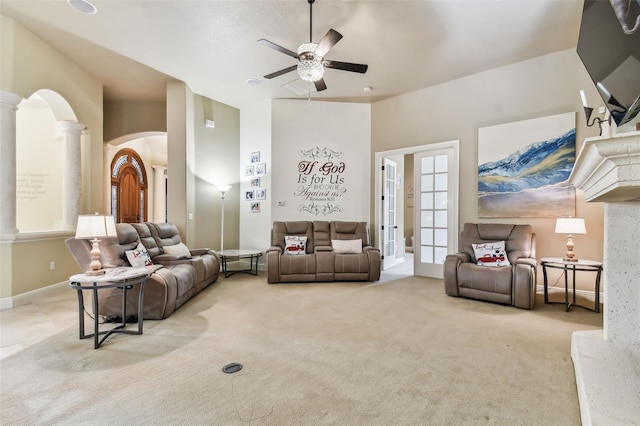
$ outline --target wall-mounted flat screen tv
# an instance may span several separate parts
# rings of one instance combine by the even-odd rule
[[[634,119],[640,112],[640,28],[630,34],[626,34],[609,0],[585,0],[583,8],[577,51],[579,56],[600,94],[616,124],[620,126]],[[640,13],[640,0],[619,0],[627,10],[622,16],[629,30],[633,28]]]

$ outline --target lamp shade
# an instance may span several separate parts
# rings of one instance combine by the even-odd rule
[[[215,185],[218,190],[224,195],[231,187],[231,185],[219,183],[216,183]]]
[[[556,222],[555,233],[560,234],[586,234],[586,231],[584,219],[580,218],[557,218]]]
[[[96,213],[97,214],[79,215],[77,225],[75,239],[110,238],[117,237],[115,222],[114,217],[110,215],[104,215]]]

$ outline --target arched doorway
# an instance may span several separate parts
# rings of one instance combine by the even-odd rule
[[[140,157],[134,150],[128,149],[122,149],[116,155],[111,164],[111,202],[112,214],[116,219],[118,223],[137,223],[147,221],[147,175],[142,161]]]

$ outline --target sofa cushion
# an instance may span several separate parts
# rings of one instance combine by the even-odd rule
[[[179,243],[177,244],[163,247],[164,253],[183,259],[189,257],[191,253],[188,247],[183,243]]]
[[[306,250],[307,236],[285,236],[285,246],[284,255],[302,255],[306,254]]]
[[[145,267],[154,265],[147,251],[142,243],[139,243],[135,249],[131,250],[126,250],[125,254],[130,264],[135,268]]]
[[[362,239],[355,239],[353,240],[332,240],[332,246],[336,254],[358,254],[362,253]]]
[[[477,264],[481,266],[500,267],[510,266],[510,264],[505,249],[505,241],[498,241],[494,242],[472,244]]]
[[[162,251],[151,232],[150,228],[149,223],[132,223],[131,225],[135,229],[139,236],[140,240],[147,250],[147,251],[152,259],[161,254],[162,254]]]

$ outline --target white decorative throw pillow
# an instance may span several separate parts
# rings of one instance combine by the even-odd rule
[[[167,246],[163,246],[163,250],[165,254],[171,255],[180,258],[185,258],[191,256],[191,253],[187,246],[183,243],[178,243],[178,244]]]
[[[477,263],[480,266],[511,266],[505,250],[505,242],[502,241],[488,243],[472,244]]]
[[[136,249],[125,251],[128,260],[132,267],[139,268],[154,265],[146,249],[141,242],[136,248]]]
[[[332,240],[332,246],[335,254],[358,254],[362,253],[362,239],[355,239],[353,240]]]
[[[306,252],[306,248],[307,236],[285,236],[285,249],[284,254],[289,255],[304,255]]]

